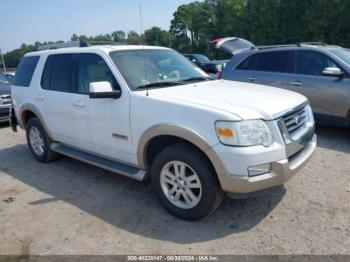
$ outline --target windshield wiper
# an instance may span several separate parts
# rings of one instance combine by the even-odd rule
[[[165,87],[177,85],[179,85],[182,83],[171,81],[167,82],[165,81],[163,82],[156,82],[143,85],[137,86],[136,89],[141,89],[157,87]]]
[[[207,77],[202,76],[204,77],[192,77],[181,80],[181,82],[185,83],[184,82],[200,81],[206,81],[211,79]]]

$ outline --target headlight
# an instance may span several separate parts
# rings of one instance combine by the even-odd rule
[[[309,123],[310,121],[313,125],[314,122],[314,118],[311,106],[309,105],[308,106],[307,104],[306,109],[309,119]]]
[[[217,135],[221,143],[226,145],[237,146],[247,146],[262,145],[266,147],[270,146],[273,141],[271,132],[269,128],[263,120],[248,120],[244,121],[232,122],[224,121],[220,121],[216,122],[215,126]]]

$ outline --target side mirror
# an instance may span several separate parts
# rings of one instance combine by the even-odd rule
[[[121,91],[119,90],[113,90],[112,86],[111,86],[110,82],[106,81],[102,81],[100,82],[93,82],[89,84],[89,97],[93,99],[102,98],[112,98],[116,99],[120,97],[121,95]]]
[[[331,76],[340,77],[344,75],[345,74],[341,71],[342,70],[336,67],[328,67],[326,68],[322,71],[322,72],[323,75],[327,76]]]

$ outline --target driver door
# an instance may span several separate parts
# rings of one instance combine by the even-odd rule
[[[341,69],[337,63],[324,54],[316,51],[304,50],[297,51],[295,70],[295,74],[291,75],[288,85],[288,89],[305,95],[309,100],[314,111],[317,115],[337,117],[343,118],[347,117],[350,100],[350,83],[349,78],[334,76],[329,76],[323,75],[323,70],[327,67],[337,67]]]
[[[129,109],[129,97],[127,92],[122,93],[120,98],[116,99],[110,98],[89,98],[89,84],[95,82],[100,82],[105,81],[110,82],[113,88],[117,90],[121,89],[106,59],[101,55],[94,53],[80,53],[78,59],[77,82],[77,92],[80,96],[79,103],[81,104],[75,110],[77,130],[80,134],[80,140],[84,148],[91,152],[117,160],[128,162],[127,156],[130,151]]]

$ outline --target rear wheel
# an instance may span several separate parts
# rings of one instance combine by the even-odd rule
[[[223,194],[215,176],[215,172],[206,158],[195,149],[186,145],[177,145],[166,148],[157,155],[152,165],[151,172],[152,184],[160,201],[167,210],[174,215],[180,218],[188,220],[198,220],[212,213],[219,205],[222,199]]]
[[[49,162],[56,158],[57,158],[58,154],[52,151],[50,147],[51,143],[51,142],[44,128],[38,118],[31,118],[28,122],[26,126],[26,134],[27,142],[31,152],[35,159],[41,162]]]

